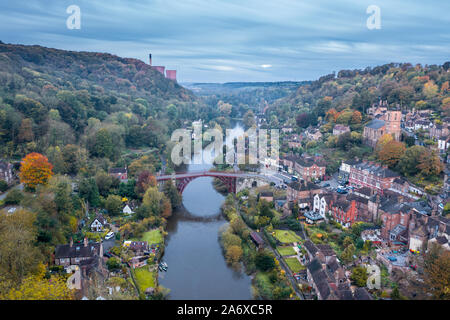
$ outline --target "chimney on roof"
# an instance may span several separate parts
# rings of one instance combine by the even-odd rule
[[[152,66],[152,55],[150,52],[149,57],[149,65]]]
[[[73,239],[71,236],[70,241],[70,245],[69,243],[70,247],[73,247]]]
[[[84,247],[87,247],[88,245],[88,241],[86,236],[84,239]]]

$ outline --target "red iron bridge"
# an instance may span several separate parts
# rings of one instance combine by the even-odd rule
[[[220,180],[226,185],[229,192],[232,193],[236,193],[236,189],[237,179],[242,178],[244,179],[249,178],[256,178],[268,180],[266,176],[257,173],[243,172],[235,172],[213,171],[198,171],[196,172],[179,173],[170,175],[162,175],[156,176],[157,182],[161,182],[169,180],[176,180],[177,190],[182,193],[188,184],[193,180],[197,178],[204,177],[211,177],[216,178]]]

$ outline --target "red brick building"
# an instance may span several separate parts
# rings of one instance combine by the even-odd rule
[[[356,222],[357,216],[357,210],[356,201],[354,200],[349,201],[345,198],[341,198],[331,203],[331,207],[332,215],[334,220],[339,223],[343,226],[348,228],[352,226]]]
[[[349,184],[357,188],[367,187],[378,193],[383,194],[383,190],[391,188],[394,181],[400,175],[387,168],[387,166],[381,166],[375,163],[363,161],[363,162],[352,164],[350,168]]]
[[[382,222],[382,226],[381,233],[382,238],[387,241],[399,241],[408,242],[408,235],[407,237],[409,219],[410,207],[404,203],[396,201],[398,199],[393,199],[386,202],[380,206],[379,211],[379,215]]]

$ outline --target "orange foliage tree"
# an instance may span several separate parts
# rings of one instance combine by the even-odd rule
[[[400,142],[393,140],[384,144],[378,149],[377,156],[379,160],[390,167],[394,167],[399,162],[401,158],[404,154],[406,150],[406,149],[405,145],[401,142]]]
[[[24,183],[26,187],[30,189],[34,189],[37,185],[42,184],[46,184],[53,175],[53,166],[44,155],[37,153],[29,153],[22,161],[19,175],[21,183]]]

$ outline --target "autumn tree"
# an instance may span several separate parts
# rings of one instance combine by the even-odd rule
[[[428,250],[424,258],[424,266],[425,282],[428,293],[432,294],[434,299],[446,300],[450,300],[450,251],[443,249],[439,244],[433,244]]]
[[[5,294],[0,296],[1,299],[8,300],[74,300],[73,291],[68,288],[64,276],[54,276],[46,277],[44,264],[39,264],[37,274],[28,277],[24,279],[18,288],[13,288]]]
[[[35,189],[37,185],[42,184],[47,184],[48,180],[52,177],[53,173],[53,166],[44,155],[37,153],[29,153],[22,161],[21,166],[19,174],[20,180],[29,189]]]
[[[361,266],[360,266],[353,268],[350,278],[353,282],[355,284],[359,287],[365,287],[368,279],[367,269]]]
[[[236,245],[232,245],[227,248],[225,253],[226,259],[229,264],[234,264],[240,261],[242,257],[243,253],[243,251],[241,247]]]
[[[172,210],[180,206],[182,202],[182,200],[181,196],[176,187],[172,182],[173,181],[167,180],[169,181],[166,181],[163,187],[163,191],[166,197],[169,199],[172,206]]]
[[[385,164],[392,168],[395,167],[405,153],[406,149],[405,145],[401,142],[393,140],[381,146],[377,151],[377,156],[380,161]]]
[[[40,252],[34,245],[36,238],[36,228],[34,224],[36,219],[34,214],[25,210],[19,210],[11,215],[0,214],[0,278],[4,276],[4,279],[0,279],[3,285],[9,284],[15,286],[21,282],[28,275],[36,271],[36,267],[41,258]]]

